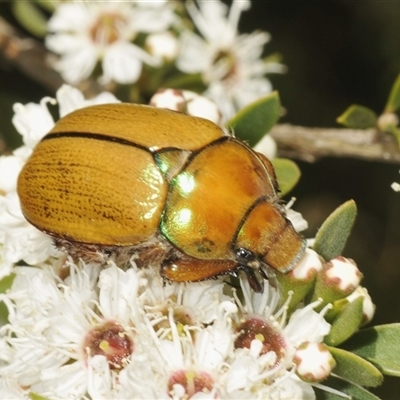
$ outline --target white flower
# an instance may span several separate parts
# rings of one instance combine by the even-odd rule
[[[28,264],[34,265],[42,263],[50,257],[58,257],[62,254],[57,251],[51,238],[40,231],[27,222],[22,213],[19,200],[16,192],[17,184],[17,179],[22,167],[30,156],[34,148],[47,132],[51,130],[55,123],[53,118],[48,109],[48,104],[58,104],[60,117],[79,108],[85,107],[93,104],[118,102],[116,98],[110,93],[105,92],[90,100],[85,100],[81,92],[74,88],[64,85],[56,93],[57,100],[46,97],[38,104],[31,103],[24,105],[17,102],[14,106],[15,114],[13,118],[14,125],[23,138],[24,145],[14,151],[13,155],[0,157],[0,210],[0,278],[7,275],[11,272],[12,265],[23,259]]]
[[[317,313],[312,309],[319,304],[319,301],[295,311],[287,322],[286,306],[276,310],[279,300],[277,290],[270,286],[264,280],[264,293],[256,293],[251,290],[248,281],[241,279],[241,287],[243,291],[244,303],[239,302],[239,307],[241,311],[238,330],[242,332],[236,339],[234,348],[243,350],[241,356],[244,360],[236,361],[228,374],[231,383],[230,387],[240,391],[252,386],[252,391],[258,391],[261,398],[287,398],[282,394],[290,388],[293,398],[313,398],[312,389],[297,378],[292,368],[296,351],[304,342],[321,343],[325,335],[329,333],[330,325],[323,319],[323,313]],[[270,380],[271,385],[261,385],[264,379]],[[246,353],[245,348],[249,349]]]
[[[0,368],[0,376],[6,379],[16,378],[20,386],[29,386],[29,390],[53,399],[81,397],[87,392],[91,383],[98,378],[98,371],[92,369],[92,358],[101,356],[109,362],[109,380],[118,381],[118,376],[115,372],[129,363],[132,353],[139,352],[141,344],[136,342],[134,330],[138,328],[137,294],[138,276],[133,268],[125,272],[115,266],[111,266],[100,273],[99,267],[71,265],[68,277],[64,282],[48,269],[15,267],[16,278],[7,299],[10,313],[10,324],[3,327],[3,332],[7,332],[7,341],[13,348],[15,353],[9,364]]]
[[[16,190],[17,179],[20,172],[22,168],[26,161],[21,157],[12,155],[10,156],[4,156],[0,158],[0,193],[5,193],[12,192]]]
[[[51,238],[40,231],[27,222],[21,212],[18,194],[14,191],[0,197],[0,219],[2,222],[0,225],[0,241],[2,245],[1,249],[0,278],[9,274],[13,265],[19,261],[23,260],[32,265],[44,262],[48,258],[52,256],[55,257],[59,255],[54,246]]]
[[[17,103],[13,106],[14,114],[12,121],[18,132],[22,135],[24,143],[31,151],[41,139],[54,125],[54,121],[48,109],[47,104],[55,104],[55,99],[44,97],[39,104],[31,103],[24,105]]]
[[[156,268],[137,269],[135,265],[124,271],[113,265],[101,270],[98,265],[75,265],[71,261],[66,268],[55,264],[41,268],[15,267],[16,278],[11,289],[2,298],[9,310],[9,323],[0,330],[3,342],[4,360],[0,367],[0,381],[9,382],[6,390],[20,390],[23,395],[33,392],[50,399],[76,398],[117,399],[185,398],[230,399],[239,398],[314,399],[312,387],[298,378],[294,368],[294,357],[298,348],[305,342],[318,344],[329,331],[330,326],[323,318],[322,313],[316,313],[311,304],[295,312],[287,322],[285,307],[277,309],[278,299],[277,291],[264,282],[264,293],[254,293],[246,280],[240,279],[245,300],[239,301],[233,290],[223,293],[224,283],[220,280],[197,283],[163,285],[162,279]]]
[[[194,321],[189,325],[179,328],[181,321],[175,320],[172,308],[168,313],[168,327],[166,331],[155,331],[152,335],[154,342],[152,347],[156,350],[149,352],[153,359],[155,375],[160,377],[167,392],[173,394],[173,398],[181,398],[180,392],[190,397],[197,393],[219,393],[223,378],[223,374],[226,369],[225,365],[233,348],[233,341],[234,337],[231,330],[231,320],[229,316],[238,310],[230,301],[220,303],[217,308],[217,319],[207,326]]]
[[[209,99],[194,92],[186,90],[168,89],[161,89],[154,94],[150,100],[150,105],[155,107],[164,108],[186,113],[190,115],[208,119],[217,124],[221,124],[221,113],[216,104]]]
[[[286,216],[291,222],[296,231],[299,232],[306,230],[308,227],[308,223],[303,217],[300,213],[293,210],[292,207],[296,200],[296,198],[292,198],[285,206],[286,214]]]
[[[229,119],[237,111],[258,98],[270,92],[272,88],[270,82],[264,77],[267,72],[283,72],[282,65],[275,63],[268,63],[261,59],[264,45],[269,41],[269,35],[264,32],[257,32],[239,35],[237,29],[239,18],[242,11],[250,8],[250,1],[234,0],[228,14],[226,5],[219,1],[198,1],[198,9],[192,1],[187,3],[187,8],[194,23],[204,39],[189,31],[183,33],[181,39],[181,50],[177,60],[177,67],[185,73],[201,73],[203,81],[207,85],[206,96],[215,101],[221,110],[225,119]]]
[[[112,81],[124,84],[136,82],[141,73],[143,63],[155,66],[159,65],[160,60],[148,53],[138,46],[132,43],[138,33],[150,33],[163,32],[173,23],[175,18],[169,3],[164,1],[152,2],[137,2],[133,1],[123,2],[81,2],[75,1],[67,3],[59,3],[54,14],[49,20],[48,29],[52,34],[46,38],[46,47],[62,56],[54,65],[66,81],[73,84],[78,83],[90,76],[98,62],[101,61],[103,84]]]

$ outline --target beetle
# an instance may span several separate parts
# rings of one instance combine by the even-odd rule
[[[60,119],[49,133],[38,144],[19,175],[18,190],[22,212],[27,221],[42,231],[54,237],[56,245],[75,257],[90,261],[112,259],[127,262],[134,254],[139,267],[159,263],[161,275],[167,280],[181,282],[199,281],[225,274],[237,275],[240,270],[245,271],[254,290],[262,291],[257,271],[265,278],[268,271],[288,273],[302,257],[305,249],[305,240],[298,235],[288,219],[278,197],[279,190],[273,166],[269,160],[210,121],[168,110],[137,104],[118,103],[91,106],[77,110]]]

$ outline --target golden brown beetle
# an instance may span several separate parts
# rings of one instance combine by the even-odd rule
[[[136,252],[138,265],[160,262],[162,276],[172,281],[198,281],[224,274],[236,274],[239,269],[246,271],[255,290],[262,290],[254,271],[264,272],[266,266],[283,273],[290,271],[303,255],[305,244],[285,217],[283,208],[277,203],[277,185],[273,168],[269,160],[237,139],[228,135],[210,121],[166,110],[131,104],[110,104],[94,106],[78,110],[62,118],[38,145],[22,171],[18,181],[18,192],[23,213],[27,220],[39,229],[55,237],[58,245],[65,248],[74,256],[92,260],[93,254],[112,257],[118,262]]]

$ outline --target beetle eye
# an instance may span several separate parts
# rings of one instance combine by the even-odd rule
[[[247,249],[244,248],[240,248],[236,250],[236,257],[238,262],[243,265],[247,265],[250,262],[254,260],[255,260],[256,257],[255,257],[254,253]]]

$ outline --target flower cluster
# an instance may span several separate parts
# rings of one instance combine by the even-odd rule
[[[22,397],[31,391],[51,399],[92,397],[99,399],[122,398],[174,398],[228,398],[312,398],[313,388],[295,374],[294,359],[308,359],[301,345],[321,342],[322,337],[329,332],[329,324],[310,305],[293,314],[289,322],[285,322],[285,308],[277,309],[278,295],[266,282],[264,294],[254,294],[244,280],[240,282],[246,299],[240,302],[234,291],[228,295],[224,293],[225,284],[220,280],[201,283],[164,285],[158,273],[153,269],[137,270],[134,265],[125,272],[114,265],[102,270],[92,265],[75,265],[68,261],[65,268],[41,268],[15,267],[16,276],[10,293],[3,299],[9,308],[9,324],[2,328],[2,359],[5,364],[0,370],[3,385],[0,389],[1,398]],[[333,362],[331,357],[321,363],[329,372]],[[62,280],[60,273],[68,275]]]
[[[198,6],[192,1],[188,1],[183,8],[179,2],[161,1],[96,2],[71,1],[58,4],[48,23],[49,34],[46,39],[46,47],[60,56],[52,63],[67,83],[77,84],[92,76],[98,74],[101,84],[135,84],[142,95],[161,87],[171,87],[175,81],[175,87],[182,89],[177,82],[189,82],[183,76],[189,77],[198,86],[203,87],[205,96],[217,103],[225,120],[233,116],[239,109],[271,91],[273,87],[265,75],[269,73],[279,73],[284,71],[284,66],[274,61],[268,61],[261,58],[265,45],[269,40],[269,35],[263,31],[250,34],[238,34],[238,23],[242,11],[250,7],[250,0],[234,0],[230,9],[220,1],[199,1]],[[175,72],[171,79],[171,66]]]
[[[85,398],[108,399],[113,398],[234,399],[315,399],[314,386],[327,388],[319,383],[331,374],[335,361],[323,340],[330,335],[332,322],[345,306],[361,296],[364,306],[362,324],[372,319],[373,307],[366,290],[359,286],[361,275],[353,262],[340,257],[327,263],[313,250],[307,248],[305,257],[291,273],[263,283],[263,293],[254,293],[246,279],[229,282],[222,278],[198,283],[164,283],[157,268],[138,269],[133,259],[130,268],[123,270],[112,262],[105,268],[93,263],[76,263],[64,254],[55,250],[49,237],[30,225],[23,217],[16,192],[18,174],[36,144],[55,125],[48,106],[58,104],[60,118],[76,109],[93,104],[118,102],[112,94],[106,92],[87,102],[77,89],[64,85],[57,93],[56,99],[46,98],[39,104],[15,105],[14,124],[23,137],[24,145],[11,155],[0,157],[0,189],[2,193],[0,208],[1,244],[0,276],[14,276],[12,286],[1,298],[8,310],[8,322],[0,330],[0,398],[25,398],[34,393],[49,399]],[[189,92],[164,91],[152,99],[153,104],[194,114],[200,111],[213,120],[219,115],[208,100]],[[287,215],[298,230],[306,229],[306,224],[299,214],[288,208]],[[332,307],[338,300],[341,307]]]

